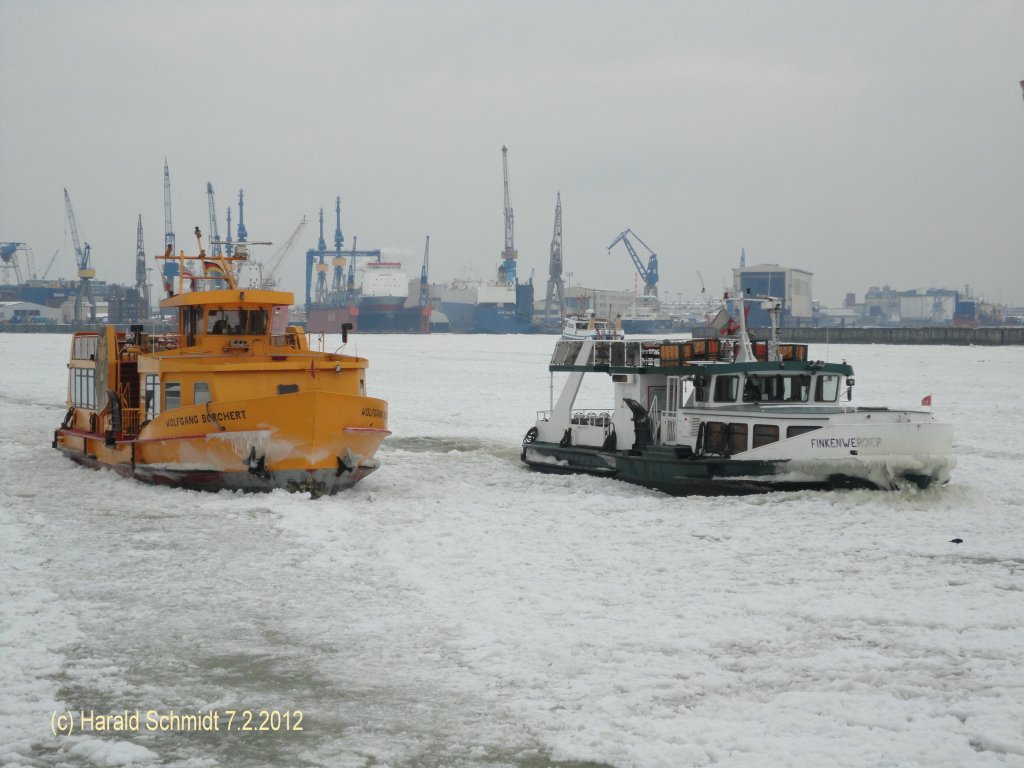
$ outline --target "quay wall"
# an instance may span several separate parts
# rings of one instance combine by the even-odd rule
[[[779,339],[796,343],[940,345],[976,345],[983,346],[1024,345],[1024,326],[1005,326],[1000,327],[965,328],[961,327],[821,327],[783,328],[779,330]],[[703,328],[693,328],[694,338],[714,336],[714,330]],[[757,328],[750,331],[758,338],[763,339],[770,337],[770,328]]]

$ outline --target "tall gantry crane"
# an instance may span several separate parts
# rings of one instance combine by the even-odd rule
[[[504,249],[502,253],[502,260],[497,277],[500,282],[515,283],[517,278],[516,269],[518,254],[514,244],[514,215],[510,199],[509,183],[507,159],[507,146],[502,146],[503,164],[504,196],[504,218],[505,228]]]
[[[562,211],[560,193],[557,193],[553,237],[551,243],[549,266],[549,276],[544,311],[544,324],[548,327],[551,323],[551,311],[555,293],[558,297],[558,319],[565,315],[565,290],[562,275],[563,264],[562,253]]]
[[[232,219],[231,208],[229,205],[226,210],[227,226],[227,232],[225,242],[224,240],[225,255],[230,256],[234,255],[234,246],[232,238]]]
[[[608,252],[621,241],[626,248],[639,274],[644,279],[644,295],[658,296],[657,284],[659,279],[657,255],[632,230],[627,228],[617,236],[608,247]],[[645,266],[629,239],[630,234],[649,252],[647,265]]]
[[[421,307],[426,306],[429,302],[429,285],[428,281],[429,259],[429,246],[430,236],[426,234],[426,239],[422,266],[421,270],[419,294],[419,303]]]
[[[326,303],[328,290],[327,285],[327,277],[330,267],[324,260],[326,252],[326,245],[324,237],[324,210],[320,207],[319,214],[319,230],[320,234],[318,244],[318,250],[319,260],[315,265],[316,282],[314,291],[315,299],[315,303],[320,304]],[[307,305],[309,301],[308,295],[309,293],[307,285]]]
[[[136,289],[143,300],[144,304],[145,312],[142,316],[144,319],[148,317],[150,309],[150,290],[147,282],[146,255],[144,243],[142,222],[140,213],[138,218],[137,235],[136,270]]]
[[[332,290],[336,296],[346,290],[354,290],[354,255],[351,259],[353,263],[348,264],[351,285],[346,287],[346,279],[345,270],[347,259],[341,253],[344,243],[344,237],[341,226],[340,207],[340,196],[336,196],[336,227],[334,235],[334,253],[331,266],[333,271]],[[321,241],[323,240],[321,225]],[[353,241],[353,250],[355,247],[355,241]]]
[[[276,275],[283,263],[283,259],[292,248],[298,237],[305,227],[307,222],[304,215],[301,220],[291,235],[281,248],[272,256],[268,263],[268,269],[266,274],[262,276],[261,287],[265,289],[272,289],[277,285],[278,281]]]
[[[90,307],[90,322],[95,322],[96,303],[91,290],[91,282],[95,277],[95,270],[91,268],[90,262],[91,254],[91,247],[87,241],[83,247],[80,243],[79,233],[69,194],[65,187],[64,192],[68,219],[77,261],[79,284],[74,305],[75,323],[83,320],[81,312],[83,299],[87,299]]]
[[[244,192],[240,188],[239,193],[238,215],[237,236],[237,243],[244,243],[247,238],[247,231],[244,222]]]
[[[211,182],[207,182],[207,189],[208,202],[210,225],[210,243],[213,247],[213,251],[212,255],[219,256],[223,253],[222,243],[218,232],[214,191]]]

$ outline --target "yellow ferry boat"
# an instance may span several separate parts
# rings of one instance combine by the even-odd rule
[[[207,256],[202,249],[201,232],[196,228],[199,258],[168,252],[156,258],[177,263],[177,292],[172,278],[167,278],[161,307],[177,314],[178,332],[169,334],[146,334],[141,326],[132,326],[128,334],[108,325],[99,331],[74,333],[68,367],[68,411],[54,435],[53,446],[78,463],[91,468],[108,468],[145,482],[203,490],[268,491],[279,488],[322,496],[349,487],[380,466],[374,455],[387,434],[387,402],[366,396],[366,358],[311,349],[301,327],[287,325],[293,293],[239,288],[236,268],[248,258],[245,246],[237,246],[234,256]]]

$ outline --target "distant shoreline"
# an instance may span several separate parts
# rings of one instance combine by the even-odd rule
[[[930,327],[821,327],[781,328],[778,336],[788,342],[815,344],[833,343],[840,344],[865,344],[979,346],[1015,346],[1024,345],[1024,326],[1006,326],[973,328],[934,326]],[[694,338],[714,336],[713,329],[692,328]],[[751,329],[757,338],[764,339],[770,336],[769,328]]]
[[[824,327],[782,328],[779,332],[780,338],[788,342],[815,344],[865,344],[979,346],[1024,346],[1024,326],[1005,326],[973,328],[949,327]],[[0,333],[34,333],[69,334],[79,331],[95,330],[104,326],[33,324],[0,324]],[[709,338],[715,335],[712,328],[694,327],[689,330],[694,338]],[[175,329],[169,325],[143,324],[146,332],[173,333]],[[752,328],[752,333],[759,339],[769,338],[770,332],[765,328]],[[636,338],[656,338],[657,334],[638,334]],[[120,329],[127,330],[129,324],[115,324]],[[414,333],[408,335],[425,335]]]

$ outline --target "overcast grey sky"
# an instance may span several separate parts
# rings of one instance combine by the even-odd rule
[[[132,284],[138,214],[151,255],[163,250],[163,158],[170,164],[174,229],[185,248],[196,225],[208,230],[206,181],[216,188],[219,219],[245,188],[248,237],[283,243],[304,214],[311,222],[284,271],[285,286],[302,298],[304,250],[316,244],[316,211],[327,209],[326,239],[333,236],[333,200],[340,194],[346,244],[380,248],[418,275],[425,236],[431,235],[431,280],[494,276],[504,240],[501,147],[507,145],[521,274],[545,283],[557,191],[562,195],[565,267],[575,285],[632,289],[635,272],[624,249],[606,247],[627,226],[659,253],[662,296],[697,297],[699,269],[710,292],[723,289],[744,247],[748,264],[771,262],[813,271],[815,298],[831,306],[870,287],[972,289],[991,301],[1024,304],[1024,80],[1024,2],[1017,0],[626,2],[356,2],[0,0],[0,240],[28,242],[40,269],[61,248],[54,274],[75,275],[62,189],[70,190],[81,237],[91,243],[99,279]]]

